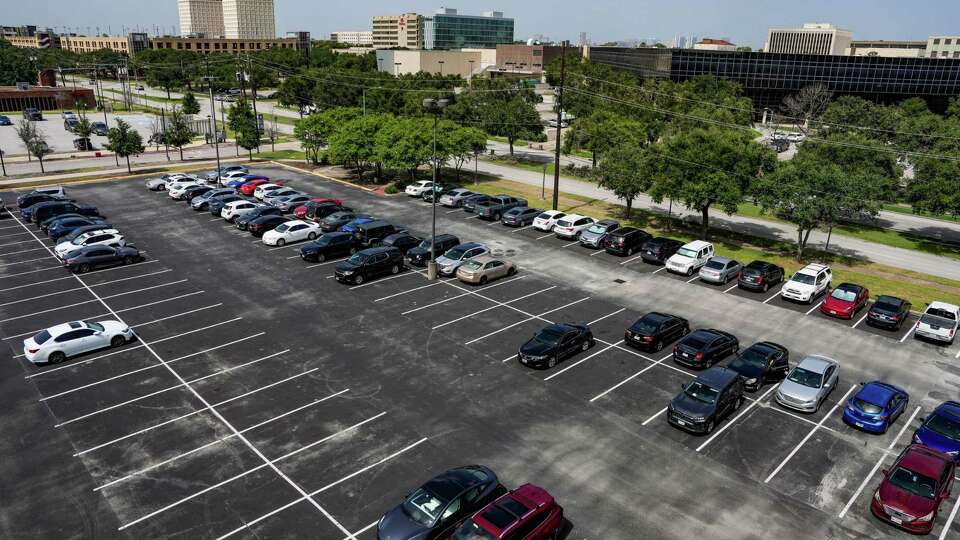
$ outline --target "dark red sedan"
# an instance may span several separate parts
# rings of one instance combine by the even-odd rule
[[[954,478],[956,465],[951,456],[923,445],[912,444],[903,451],[891,467],[882,471],[884,478],[871,501],[871,511],[878,518],[897,527],[913,533],[925,534],[931,531],[940,509],[941,504],[948,499]]]
[[[842,283],[834,289],[826,299],[821,303],[820,308],[821,313],[833,317],[847,319],[851,319],[858,311],[866,306],[869,299],[869,290],[865,287],[851,283]]]
[[[272,181],[266,178],[259,178],[243,183],[238,189],[241,194],[247,196],[252,196],[255,189],[260,185],[267,183],[273,183],[279,185],[283,185],[283,181],[277,181],[279,180]]]
[[[497,499],[463,522],[459,526],[450,538],[452,540],[498,540],[502,539],[521,540],[540,540],[550,538],[557,538],[564,524],[563,509],[546,490],[532,484],[525,484]]]
[[[334,198],[325,198],[320,197],[311,199],[306,203],[294,209],[294,215],[296,219],[304,219],[312,207],[327,203],[331,203],[337,206],[342,206],[342,200]]]

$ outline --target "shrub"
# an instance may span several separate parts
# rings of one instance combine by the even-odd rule
[[[387,186],[386,187],[384,191],[387,194],[396,194],[400,192],[398,188],[395,183],[392,183]]]

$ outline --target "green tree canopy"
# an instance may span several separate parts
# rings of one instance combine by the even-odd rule
[[[625,202],[627,218],[631,213],[633,202],[637,195],[650,188],[653,176],[657,170],[656,158],[651,150],[640,145],[633,141],[627,140],[606,150],[601,156],[598,164],[593,171],[593,176],[600,187],[608,189]]]
[[[182,101],[182,110],[183,114],[194,115],[200,113],[201,109],[200,105],[193,93],[189,91],[184,94]]]
[[[310,115],[298,121],[294,128],[294,135],[300,141],[308,156],[312,158],[315,163],[319,160],[319,151],[328,145],[333,134],[343,125],[361,116],[361,110],[347,107],[331,109]]]
[[[128,173],[131,172],[130,161],[129,156],[139,154],[144,151],[144,146],[140,134],[122,119],[116,118],[116,127],[109,128],[107,137],[109,142],[106,147],[117,155],[126,159]]]
[[[250,158],[252,159],[252,149],[259,146],[259,134],[256,117],[255,117],[251,106],[246,99],[241,98],[228,110],[228,124],[235,134],[237,145],[247,150]]]
[[[183,147],[191,142],[196,134],[187,121],[184,111],[174,108],[171,112],[164,131],[164,142],[169,146],[175,147],[179,150],[181,162],[184,159],[183,154]]]

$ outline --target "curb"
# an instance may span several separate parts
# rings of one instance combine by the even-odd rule
[[[376,188],[367,188],[356,184],[331,177],[313,171],[309,171],[280,162],[272,160],[269,161],[269,163],[302,173],[308,174],[344,185],[350,187],[373,193],[379,190]]]

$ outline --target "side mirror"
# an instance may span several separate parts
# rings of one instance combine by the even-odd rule
[[[887,476],[889,474],[889,470],[887,469],[881,469],[881,471],[880,471],[883,476]]]
[[[679,383],[681,390],[685,390],[685,385],[683,383]]]

